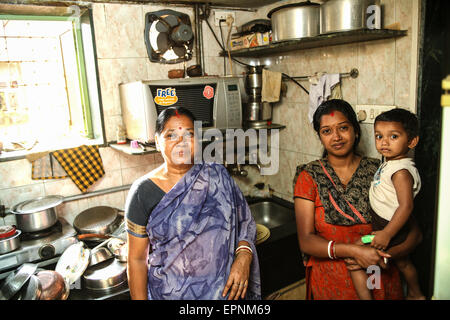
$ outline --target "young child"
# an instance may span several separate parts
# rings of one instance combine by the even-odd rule
[[[374,125],[376,149],[385,159],[375,174],[369,193],[369,197],[372,210],[372,222],[374,239],[372,239],[371,246],[377,249],[383,250],[399,244],[405,240],[409,230],[407,223],[413,210],[413,201],[421,186],[420,176],[413,160],[407,156],[408,152],[416,146],[419,140],[418,131],[418,121],[415,115],[404,109],[394,109],[383,113],[376,117]],[[425,299],[419,286],[416,268],[408,257],[393,260],[404,276],[408,287],[407,299]],[[371,293],[367,285],[367,275],[364,270],[351,271],[353,283],[360,299],[372,299]]]

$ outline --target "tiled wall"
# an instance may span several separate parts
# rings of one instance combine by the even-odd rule
[[[411,69],[416,63],[412,57],[413,39],[411,32],[413,26],[413,2],[419,0],[384,0],[385,25],[399,21],[402,29],[408,29],[408,36],[403,38],[290,52],[283,55],[268,57],[271,70],[284,72],[292,76],[309,75],[319,71],[334,72],[347,72],[354,67],[359,68],[360,76],[356,79],[342,79],[343,97],[352,104],[392,104],[407,107],[410,100],[410,83]],[[188,14],[194,24],[193,12],[190,7],[177,7],[129,4],[92,4],[94,21],[99,73],[107,139],[114,140],[117,126],[122,122],[118,85],[123,82],[146,79],[166,79],[168,70],[183,67],[182,65],[165,65],[149,62],[143,38],[145,13],[168,8]],[[260,176],[255,167],[245,168],[250,173],[247,178],[235,178],[244,193],[248,194],[256,182],[269,183],[278,196],[292,201],[292,180],[296,165],[312,160],[321,155],[322,151],[319,140],[307,120],[308,96],[295,85],[289,82],[287,96],[274,107],[273,121],[287,126],[280,134],[280,171],[275,176]],[[81,193],[69,179],[50,181],[31,181],[31,164],[26,159],[0,163],[0,201],[8,207],[19,202],[41,196],[56,194],[68,196]],[[92,191],[129,184],[134,180],[162,163],[162,158],[158,155],[131,156],[109,148],[100,148],[106,174],[87,191]],[[66,203],[58,208],[58,214],[66,217],[70,223],[81,210],[100,205],[107,205],[123,208],[127,190],[114,193]],[[211,75],[224,75],[223,58],[217,55],[220,50],[207,26],[203,24],[205,59],[205,72]],[[267,11],[280,4],[261,8],[256,12],[236,11],[236,26],[257,18],[266,18]],[[374,155],[370,132],[372,128],[363,126],[362,148],[365,153]],[[240,74],[245,70],[234,62],[234,74]],[[213,15],[209,20],[216,32],[220,37],[219,27],[214,27]],[[9,218],[0,219],[0,224],[13,222]],[[195,64],[195,56],[187,65]],[[296,1],[282,1],[287,3]]]
[[[342,78],[341,85],[343,98],[353,106],[360,104],[395,105],[416,112],[415,100],[417,95],[413,80],[417,77],[417,54],[414,54],[417,38],[419,1],[411,0],[383,0],[382,4],[383,14],[383,27],[398,21],[402,30],[408,30],[408,36],[399,38],[295,51],[280,55],[274,55],[264,60],[270,63],[270,70],[284,72],[291,76],[311,75],[317,72],[340,73],[347,72],[356,67],[359,71],[359,77],[355,79],[349,78]],[[318,158],[322,155],[323,150],[316,134],[308,120],[308,95],[300,88],[291,82],[287,82],[288,88],[287,96],[279,103],[275,104],[273,110],[273,122],[286,125],[286,129],[280,131],[279,159],[280,167],[278,174],[264,178],[275,191],[275,195],[293,202],[293,179],[297,165],[303,164]],[[362,138],[359,149],[362,154],[374,157],[378,157],[373,140],[373,125],[362,124]],[[278,5],[272,5],[264,8],[265,13]],[[309,82],[305,81],[301,84],[309,89]]]

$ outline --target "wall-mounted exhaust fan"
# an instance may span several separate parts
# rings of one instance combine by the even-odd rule
[[[191,59],[192,55],[193,42],[194,38],[189,17],[186,14],[171,10],[159,10],[161,11],[148,12],[145,17],[145,40],[147,51],[150,61],[170,64],[177,63]]]

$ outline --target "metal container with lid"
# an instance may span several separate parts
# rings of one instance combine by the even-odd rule
[[[20,240],[21,230],[16,229],[15,226],[7,225],[5,226],[0,226],[0,254],[4,254],[15,250],[20,247]]]
[[[376,15],[377,12],[381,12],[380,5],[380,0],[329,0],[320,6],[320,22],[321,20],[320,33],[322,34],[360,29],[371,28],[379,29],[381,26],[381,17]],[[375,13],[374,19],[369,19],[369,17]],[[368,22],[374,25],[372,26],[367,26]]]
[[[84,284],[87,289],[96,290],[104,290],[106,291],[115,287],[123,283],[127,280],[127,276],[126,272],[127,264],[116,259],[112,259],[104,262],[100,264],[90,267],[84,272],[83,276],[83,280]]]
[[[289,4],[272,9],[268,14],[268,16],[271,20],[272,26],[272,34],[273,42],[298,39],[302,38],[315,36],[320,33],[320,4],[308,1],[304,2]]]
[[[18,227],[22,232],[34,232],[43,230],[52,227],[57,221],[57,214],[55,208],[56,207],[63,202],[63,196],[52,195],[50,196],[38,197],[38,198],[22,202],[13,206],[11,210],[15,215]]]

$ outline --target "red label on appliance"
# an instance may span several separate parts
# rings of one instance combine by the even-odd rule
[[[207,99],[210,99],[214,97],[214,88],[208,85],[207,84],[204,88],[203,92],[203,96]]]

